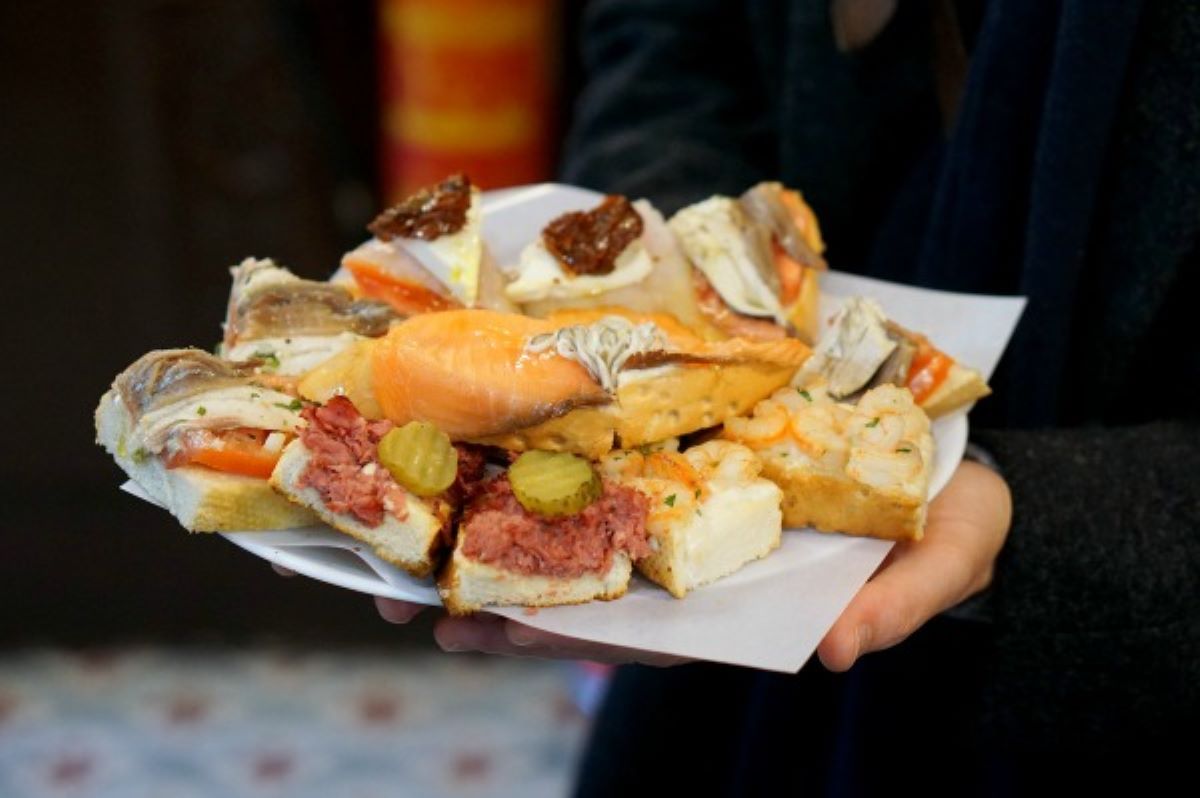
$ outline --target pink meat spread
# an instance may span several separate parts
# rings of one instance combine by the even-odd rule
[[[481,486],[465,514],[460,533],[466,535],[462,552],[468,558],[522,574],[567,578],[605,573],[610,569],[614,552],[624,551],[634,560],[651,554],[646,527],[648,499],[634,489],[605,482],[602,496],[578,514],[559,517],[544,517],[528,511],[515,499],[507,475],[501,475]]]
[[[320,493],[323,503],[332,512],[350,514],[367,526],[377,527],[388,512],[401,521],[407,517],[406,493],[379,460],[377,454],[379,440],[395,426],[389,420],[369,421],[344,397],[336,396],[323,406],[307,407],[300,413],[307,423],[298,435],[310,454],[310,460],[299,480],[300,487],[312,487]]]

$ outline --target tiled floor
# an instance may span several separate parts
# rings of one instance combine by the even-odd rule
[[[431,654],[337,653],[139,649],[88,654],[30,651],[0,655],[0,796],[110,796],[124,798],[215,796],[515,796],[565,796],[587,725],[573,698],[579,672],[572,664]]]

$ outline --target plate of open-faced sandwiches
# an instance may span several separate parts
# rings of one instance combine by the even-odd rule
[[[642,640],[632,628],[654,616],[684,632],[734,595],[745,618],[717,614],[749,634],[774,610],[754,607],[754,590],[776,593],[812,566],[843,585],[818,604],[845,602],[894,541],[921,539],[928,501],[949,479],[967,442],[966,408],[989,392],[983,375],[994,366],[1021,306],[1005,299],[971,300],[827,272],[816,218],[799,194],[776,183],[758,184],[739,197],[711,197],[665,219],[651,204],[550,183],[486,195],[457,175],[388,209],[369,225],[373,238],[346,255],[329,282],[303,280],[271,260],[248,259],[236,266],[218,353],[186,348],[151,351],[120,374],[96,411],[98,439],[130,477],[127,489],[168,509],[188,530],[221,532],[239,546],[309,576],[363,592],[445,606],[452,613],[554,608],[524,619],[567,634],[773,667],[745,653],[724,654],[703,644],[673,643],[659,631]],[[969,302],[992,302],[990,318]]]

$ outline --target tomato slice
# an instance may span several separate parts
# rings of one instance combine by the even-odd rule
[[[282,446],[278,450],[268,451],[263,447],[269,434],[266,430],[235,429],[186,438],[182,450],[168,463],[168,467],[176,467],[184,465],[198,465],[222,472],[262,478],[269,478],[282,453]]]
[[[906,384],[912,394],[915,403],[920,404],[926,399],[944,382],[954,361],[951,357],[932,346],[928,341],[922,337],[909,369]]]
[[[386,302],[402,314],[408,315],[461,308],[461,304],[452,298],[443,296],[420,284],[396,277],[370,264],[348,259],[345,265],[351,273],[364,296]]]

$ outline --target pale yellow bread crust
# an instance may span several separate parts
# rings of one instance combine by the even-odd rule
[[[784,526],[791,528],[812,528],[822,531],[900,541],[922,539],[927,504],[910,496],[878,491],[847,477],[781,468],[777,463],[767,462],[762,474],[780,486],[784,494],[782,506]]]
[[[627,381],[619,386],[616,405],[577,409],[557,418],[510,434],[480,438],[476,442],[512,450],[543,449],[574,452],[595,460],[616,446],[632,448],[718,425],[728,418],[744,414],[759,401],[790,381],[798,365],[760,362],[669,366],[665,373]]]
[[[764,544],[749,557],[725,563],[720,572],[700,581],[694,581],[685,577],[683,573],[687,568],[687,556],[686,551],[688,543],[687,525],[676,523],[651,531],[658,549],[635,563],[636,570],[648,579],[664,588],[675,598],[682,599],[690,591],[716,581],[735,572],[751,562],[765,558],[779,547],[782,541],[781,528],[778,524],[764,536]]]
[[[444,542],[442,527],[450,522],[448,518],[441,518],[419,498],[410,494],[406,497],[408,516],[402,521],[389,514],[378,527],[369,527],[348,514],[335,513],[325,506],[317,490],[299,486],[299,480],[309,462],[310,454],[301,441],[297,440],[289,444],[271,476],[269,485],[290,501],[313,512],[322,521],[342,533],[369,545],[379,557],[418,578],[428,577],[433,571]]]
[[[819,302],[820,294],[818,269],[804,268],[799,294],[796,300],[784,310],[789,320],[801,340],[810,346],[815,344],[819,335],[820,325]]]
[[[979,372],[955,362],[951,367],[944,380],[920,405],[930,418],[936,418],[954,411],[992,393],[991,389]]]
[[[568,578],[520,574],[467,558],[462,552],[465,536],[460,529],[456,546],[437,577],[438,592],[448,612],[455,616],[468,615],[491,606],[545,607],[587,603],[594,600],[614,600],[626,594],[633,567],[628,556],[621,552],[614,553],[612,566],[607,573]]]
[[[729,417],[742,414],[773,391],[787,384],[812,351],[799,340],[753,341],[738,338],[710,343],[680,332],[677,352],[660,355],[657,368],[627,368],[613,403],[581,407],[513,432],[469,438],[474,442],[519,451],[535,448],[573,452],[595,459],[618,445],[633,447],[717,425]],[[373,341],[359,342],[305,376],[298,385],[300,394],[308,400],[323,402],[338,394],[345,395],[368,419],[384,416],[376,399],[370,366]],[[581,319],[598,312],[575,312]]]
[[[104,447],[128,476],[176,518],[183,527],[192,532],[232,532],[274,530],[307,526],[317,522],[312,513],[289,502],[273,490],[265,479],[220,472],[202,467],[166,468],[160,457],[151,456],[137,460],[126,451],[124,443],[130,432],[131,418],[116,393],[110,390],[102,397],[95,414],[97,443]]]
[[[810,527],[823,531],[896,540],[917,540],[922,537],[926,514],[929,477],[934,455],[934,444],[927,415],[913,403],[910,391],[889,384],[870,389],[856,405],[834,402],[822,388],[781,390],[757,406],[750,418],[729,420],[722,435],[757,450],[763,464],[762,474],[783,490],[783,523],[789,528]]]

